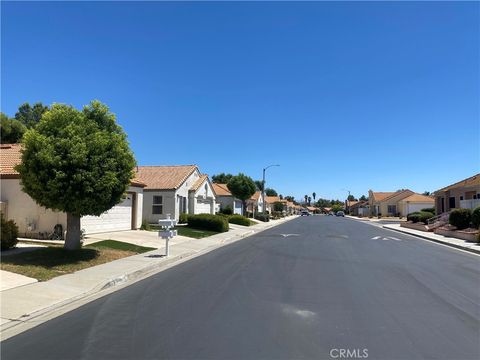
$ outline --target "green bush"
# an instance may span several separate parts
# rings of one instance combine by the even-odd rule
[[[246,226],[250,226],[251,224],[250,220],[248,218],[241,215],[232,215],[228,217],[228,222],[234,224]]]
[[[435,209],[434,207],[432,208],[426,208],[419,210],[422,212],[429,212],[435,214]]]
[[[187,224],[188,222],[188,214],[184,213],[181,213],[179,216],[179,222],[177,223],[182,224]]]
[[[143,230],[149,231],[151,228],[150,224],[148,223],[146,219],[143,219],[142,222],[140,229]]]
[[[227,215],[232,215],[233,213],[233,209],[229,206],[227,206],[219,211],[221,212],[219,213]]]
[[[0,214],[1,222],[1,235],[0,240],[1,250],[6,250],[15,247],[18,242],[18,228],[13,220],[5,220],[3,214]]]
[[[425,223],[423,224],[428,224],[428,221],[429,219],[434,217],[435,215],[433,213],[424,211],[421,211],[419,214],[419,221]]]
[[[459,230],[461,230],[469,227],[472,219],[472,214],[470,209],[454,209],[450,214],[449,219],[449,223],[454,226]]]
[[[219,232],[227,232],[229,229],[228,222],[226,218],[222,216],[217,215],[205,214],[200,214],[196,215],[188,215],[188,225],[193,228],[216,231]]]
[[[409,221],[413,221],[411,222],[416,223],[420,221],[420,212],[414,212],[407,215],[407,220]]]
[[[476,208],[472,211],[472,218],[471,220],[475,228],[480,228],[480,206]]]
[[[269,216],[268,214],[258,213],[259,214],[255,214],[255,219],[263,222],[269,222],[270,220]]]

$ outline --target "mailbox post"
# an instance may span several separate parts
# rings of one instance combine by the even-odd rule
[[[177,222],[175,219],[171,219],[169,214],[168,213],[166,219],[162,219],[158,221],[159,226],[163,229],[159,231],[159,232],[158,236],[164,239],[165,239],[165,254],[168,258],[169,254],[169,240],[175,236],[177,235],[177,230],[172,230],[173,227],[176,226]]]

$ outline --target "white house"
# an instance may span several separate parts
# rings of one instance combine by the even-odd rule
[[[213,188],[215,192],[217,201],[220,205],[220,210],[227,208],[231,208],[234,214],[238,214],[243,215],[243,205],[241,200],[234,197],[228,189],[227,184],[223,184],[213,183]]]
[[[180,213],[197,214],[204,213],[215,214],[216,198],[212,185],[207,175],[200,173],[197,165],[180,165],[176,166],[138,166],[136,172],[136,176],[144,185],[143,217],[150,223],[157,223],[159,219],[165,219],[168,213],[172,218],[179,219]]]
[[[55,225],[59,224],[66,230],[66,213],[50,210],[39,205],[28,195],[22,191],[20,175],[14,170],[15,166],[21,162],[21,144],[1,144],[0,149],[0,171],[2,211],[8,219],[14,220],[18,227],[21,236],[45,238],[52,233]],[[141,226],[143,202],[143,190],[144,184],[135,179],[127,190],[124,200],[100,216],[85,216],[81,218],[81,228],[88,234],[103,232],[137,229]]]

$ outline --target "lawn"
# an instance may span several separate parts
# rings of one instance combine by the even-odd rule
[[[178,235],[183,236],[194,238],[198,239],[207,237],[213,235],[220,233],[218,232],[209,230],[197,229],[187,226],[178,226],[173,229],[177,230]],[[160,228],[156,225],[150,225],[151,232],[152,231],[159,231]]]
[[[112,240],[105,240],[89,245],[77,250],[65,250],[61,247],[53,246],[33,251],[16,254],[1,256],[1,260],[0,269],[20,274],[37,279],[40,281],[45,281],[55,277],[98,265],[129,256],[150,251],[155,249]]]

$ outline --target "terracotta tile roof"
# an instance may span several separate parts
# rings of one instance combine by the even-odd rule
[[[181,186],[190,175],[197,169],[197,165],[179,165],[175,166],[138,166],[136,169],[136,178],[140,181],[146,184],[146,189],[173,190]]]
[[[405,197],[409,196],[414,194],[414,192],[408,189],[403,189],[405,190],[399,190],[393,193],[393,194],[382,199],[381,201],[386,201],[395,197],[399,195],[403,195]]]
[[[346,203],[347,201],[347,206],[350,207],[351,207],[357,204],[358,203],[360,202],[358,201],[348,201],[347,199]]]
[[[261,191],[256,191],[252,196],[250,199],[251,200],[257,201],[259,200],[261,195]]]
[[[206,174],[201,174],[200,176],[194,184],[190,187],[189,191],[197,191],[204,182],[208,179],[208,175]]]
[[[266,196],[265,199],[266,202],[270,204],[272,204],[276,202],[280,202],[285,203],[288,201],[284,199],[283,200],[278,196]]]
[[[471,177],[460,181],[440,189],[434,192],[441,192],[450,190],[461,187],[480,186],[480,173],[477,174]]]
[[[390,196],[394,194],[396,192],[372,192],[373,200],[374,201],[383,201],[385,198]]]
[[[416,193],[413,194],[399,201],[406,202],[410,202],[427,203],[431,203],[432,205],[434,204],[434,200],[432,197]]]
[[[12,177],[19,178],[18,172],[14,170],[14,166],[20,164],[21,160],[21,152],[22,144],[0,144],[0,176],[4,177]],[[131,181],[131,185],[137,187],[144,187],[147,185],[135,176]]]
[[[217,196],[232,196],[231,192],[228,189],[227,184],[226,184],[212,183],[213,189]]]
[[[10,176],[14,175],[18,176],[19,174],[14,170],[14,166],[21,163],[21,144],[0,144],[0,175]]]
[[[355,202],[351,202],[355,204],[352,204],[348,207],[353,208],[360,207],[365,205],[368,204],[368,201],[359,201]]]

